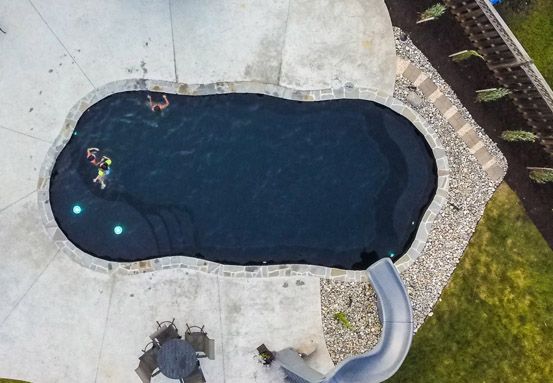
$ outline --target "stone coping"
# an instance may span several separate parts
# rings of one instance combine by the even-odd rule
[[[297,90],[276,85],[256,82],[222,82],[207,84],[188,84],[146,79],[128,79],[111,82],[92,91],[76,102],[69,112],[60,133],[47,153],[39,174],[37,189],[38,203],[42,222],[46,232],[62,252],[83,266],[99,272],[127,275],[173,268],[193,269],[226,277],[240,277],[245,278],[295,276],[308,276],[352,282],[368,282],[367,272],[363,270],[346,270],[321,266],[297,264],[248,266],[226,265],[187,256],[172,256],[132,262],[114,262],[98,258],[81,250],[68,240],[55,221],[49,202],[50,177],[57,157],[71,137],[80,117],[90,106],[112,94],[127,91],[149,91],[180,95],[205,95],[235,93],[254,93],[301,101],[317,101],[337,99],[358,99],[370,101],[386,106],[411,121],[426,139],[433,153],[436,163],[438,175],[438,183],[435,196],[427,208],[419,225],[415,238],[410,247],[395,263],[397,269],[401,272],[414,262],[421,254],[438,213],[446,204],[449,182],[449,168],[446,153],[435,132],[417,113],[402,102],[381,91],[365,88],[358,88],[347,82],[344,87],[315,90]]]
[[[396,74],[404,77],[423,93],[423,94],[438,110],[443,117],[454,129],[460,138],[467,146],[471,154],[475,156],[478,162],[491,180],[495,182],[499,182],[503,179],[505,172],[494,157],[489,151],[470,123],[463,118],[461,113],[431,79],[429,75],[425,73],[412,63],[407,60],[398,57],[397,61]]]

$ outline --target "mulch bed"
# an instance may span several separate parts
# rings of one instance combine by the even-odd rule
[[[443,78],[451,87],[479,125],[484,129],[490,138],[496,142],[508,161],[509,168],[505,180],[519,196],[528,214],[551,247],[553,247],[553,184],[539,185],[532,182],[528,177],[526,166],[545,167],[553,167],[553,157],[547,154],[538,143],[507,143],[499,137],[503,130],[529,129],[525,121],[517,111],[513,103],[507,99],[491,103],[475,103],[475,90],[495,87],[499,85],[482,60],[472,58],[461,63],[454,63],[448,58],[449,54],[466,49],[473,49],[472,45],[451,13],[447,11],[440,19],[417,25],[418,14],[436,2],[436,0],[385,0],[388,7],[393,25],[401,28],[427,57]]]

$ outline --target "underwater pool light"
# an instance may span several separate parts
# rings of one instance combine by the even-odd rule
[[[72,209],[73,213],[77,215],[81,213],[82,211],[82,210],[81,206],[80,206],[76,204],[77,205],[74,205]]]
[[[117,235],[118,235],[122,234],[123,230],[123,227],[119,225],[117,225],[113,228],[113,232]]]
[[[395,253],[393,252],[389,252],[389,256],[392,257],[396,256],[395,255]]]

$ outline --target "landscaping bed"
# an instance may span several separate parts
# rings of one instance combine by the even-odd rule
[[[553,167],[553,157],[547,154],[538,143],[508,143],[501,140],[500,135],[503,130],[528,129],[525,121],[517,111],[514,105],[507,99],[491,103],[475,103],[475,90],[497,87],[497,82],[482,60],[473,58],[460,63],[453,63],[448,55],[461,50],[473,48],[461,27],[450,13],[446,12],[440,19],[422,24],[416,24],[417,16],[436,1],[422,0],[416,2],[405,0],[386,0],[393,25],[399,27],[405,32],[439,72],[441,76],[452,88],[462,103],[468,110],[474,119],[497,144],[507,159],[509,165],[506,180],[520,197],[528,214],[548,242],[553,247],[553,184],[539,185],[532,182],[528,177],[527,166],[542,167]]]

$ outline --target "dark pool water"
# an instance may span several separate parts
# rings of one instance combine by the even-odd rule
[[[338,100],[318,102],[300,102],[252,94],[235,94],[204,96],[169,96],[172,105],[161,113],[152,113],[146,104],[146,92],[125,92],[113,95],[92,106],[80,119],[74,134],[57,159],[51,178],[50,201],[56,220],[69,239],[81,249],[104,259],[128,261],[183,254],[229,264],[300,263],[359,269],[382,257],[398,257],[409,247],[425,208],[434,195],[437,177],[433,157],[424,139],[409,121],[383,106],[363,100]],[[86,147],[97,146],[114,161],[104,191],[92,182],[97,170],[85,160]],[[121,235],[114,234],[114,226],[122,226]],[[72,211],[76,204],[82,209],[78,215]],[[152,93],[153,99],[161,99],[161,94]]]

